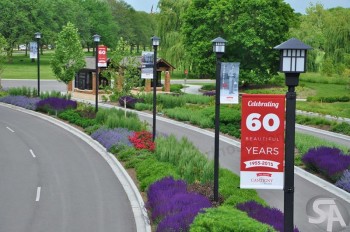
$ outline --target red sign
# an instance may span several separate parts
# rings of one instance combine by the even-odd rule
[[[107,48],[108,47],[102,45],[98,46],[98,67],[107,67]]]
[[[186,68],[184,71],[185,76],[186,75],[188,74],[188,70]]]
[[[242,110],[241,133],[241,151],[240,174],[240,188],[266,189],[283,189],[284,177],[284,153],[285,113],[285,95],[244,94],[242,97]]]

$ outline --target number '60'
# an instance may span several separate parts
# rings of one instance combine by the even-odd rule
[[[247,117],[246,122],[246,127],[251,131],[256,131],[260,130],[262,126],[267,131],[271,132],[275,131],[279,128],[280,124],[280,120],[276,114],[271,114],[273,113],[268,114],[263,117],[262,122],[261,121],[260,116],[261,118],[261,114],[257,113],[252,113]]]

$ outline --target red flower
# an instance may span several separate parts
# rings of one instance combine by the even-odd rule
[[[135,132],[130,136],[129,137],[129,141],[133,144],[136,149],[146,149],[153,152],[155,149],[155,143],[153,142],[153,138],[151,133],[147,131],[142,131],[140,132]]]

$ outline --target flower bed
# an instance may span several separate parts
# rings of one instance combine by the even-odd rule
[[[101,128],[92,133],[91,137],[96,140],[100,143],[109,151],[113,146],[117,146],[122,145],[130,146],[132,145],[129,140],[128,138],[133,132],[130,131],[124,128],[119,128],[111,129]]]
[[[129,137],[130,142],[133,144],[136,149],[145,149],[153,152],[155,149],[155,143],[153,142],[153,138],[151,133],[147,131],[139,131],[141,132],[136,132],[132,133]]]
[[[171,177],[168,177],[156,182],[150,186],[147,194],[148,196],[148,207],[151,212],[151,217],[153,221],[160,221],[156,230],[160,232],[173,231],[189,231],[190,225],[193,221],[195,217],[202,209],[211,207],[210,201],[205,197],[199,194],[187,192],[187,183],[181,180],[175,180]]]
[[[341,150],[337,148],[323,147],[311,148],[303,157],[302,160],[307,167],[311,170],[322,174],[331,181],[336,182],[340,177],[344,171],[350,167],[350,156],[343,154]]]
[[[237,205],[237,208],[247,213],[249,217],[253,218],[258,221],[262,223],[270,225],[276,230],[282,232],[284,231],[284,216],[282,212],[279,209],[275,208],[265,207],[262,205],[254,201],[251,201],[243,203]],[[295,232],[299,232],[299,231],[296,227],[293,231]]]
[[[56,112],[61,111],[68,109],[76,109],[77,107],[77,103],[76,101],[60,98],[55,97],[51,97],[42,100],[37,103],[37,110],[40,111],[48,113]]]
[[[38,98],[31,98],[24,96],[14,96],[10,95],[2,98],[0,100],[2,102],[14,105],[25,108],[30,110],[34,110],[35,111],[37,107],[37,103],[42,99]]]

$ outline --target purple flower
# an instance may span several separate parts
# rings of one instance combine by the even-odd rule
[[[40,100],[40,98],[31,98],[24,96],[14,96],[10,95],[2,98],[0,100],[2,102],[14,105],[28,109],[32,110],[36,110],[36,105]]]
[[[101,144],[108,150],[110,150],[113,146],[118,145],[123,145],[132,146],[132,145],[128,138],[133,132],[128,130],[124,128],[119,128],[111,129],[101,128],[97,130],[91,135],[92,138],[96,140]]]
[[[282,232],[284,231],[284,216],[282,212],[279,209],[275,208],[265,207],[262,205],[254,201],[247,201],[249,202],[242,203],[237,205],[237,208],[242,211],[247,212],[248,216],[262,223],[264,223],[270,225],[275,229]],[[300,231],[296,228],[295,227],[294,232],[298,232]]]
[[[211,203],[205,196],[187,191],[187,184],[181,180],[175,180],[171,177],[166,177],[161,180],[156,182],[149,187],[148,194],[148,202],[147,206],[152,212],[151,216],[152,220],[160,220],[157,230],[158,232],[169,231],[176,232],[189,231],[190,224],[192,223],[196,215],[205,208],[211,207]]]
[[[43,99],[37,103],[37,108],[38,110],[47,111],[47,109],[50,109],[56,111],[61,111],[69,108],[74,109],[78,108],[77,107],[77,103],[76,101],[59,98],[52,97],[52,98]]]
[[[142,102],[142,100],[135,98],[131,96],[124,96],[120,97],[118,101],[120,106],[124,107],[125,100],[126,102],[126,106],[127,108],[131,108],[133,109],[135,108],[135,104],[139,102]]]
[[[328,178],[334,181],[336,181],[343,172],[350,167],[350,156],[343,154],[341,150],[337,148],[323,147],[316,148],[312,148],[304,155],[302,159],[306,166],[312,170],[319,172],[323,174]]]
[[[341,188],[350,193],[350,170],[345,170],[343,173],[343,175],[341,177],[335,184],[337,187]]]

